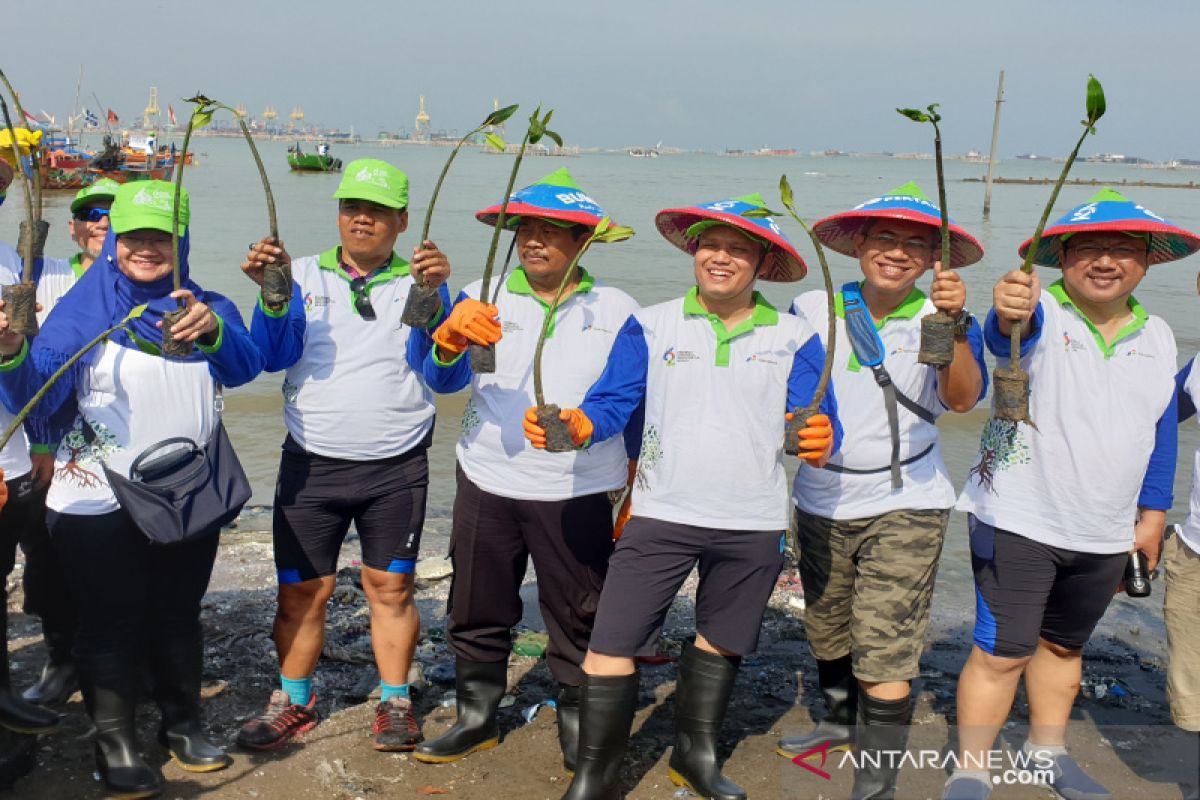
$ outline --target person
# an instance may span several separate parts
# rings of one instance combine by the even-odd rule
[[[162,775],[138,753],[134,715],[146,667],[152,695],[162,714],[158,740],[186,771],[211,771],[229,766],[230,758],[206,738],[200,712],[203,640],[199,614],[218,548],[218,531],[170,546],[151,543],[111,492],[105,469],[122,475],[142,452],[171,436],[206,442],[218,423],[219,385],[234,387],[254,379],[264,362],[232,302],[192,282],[188,262],[190,235],[188,194],[180,193],[179,290],[172,291],[172,235],[175,186],[158,180],[121,185],[110,211],[110,229],[96,263],[58,304],[32,344],[11,331],[0,306],[0,398],[10,411],[22,407],[59,367],[97,335],[125,319],[126,326],[69,368],[42,398],[30,427],[49,423],[57,409],[73,397],[78,411],[67,434],[43,441],[60,441],[47,503],[49,529],[69,581],[82,599],[74,654],[87,709],[94,723],[96,766],[107,791],[127,797],[150,797],[162,791]],[[161,319],[182,302],[187,311],[172,329],[177,339],[196,343],[196,350],[180,360],[161,357]]]
[[[671,780],[703,797],[737,800],[747,794],[721,774],[716,754],[717,739],[742,657],[755,650],[763,615],[782,564],[783,536],[788,524],[786,478],[781,456],[789,411],[812,403],[826,354],[818,336],[803,318],[779,314],[755,288],[757,280],[796,281],[807,273],[802,259],[771,218],[744,216],[766,210],[760,194],[658,212],[655,224],[668,241],[693,256],[694,287],[683,297],[638,311],[621,326],[603,374],[578,406],[560,413],[577,445],[594,449],[621,433],[640,407],[645,413],[629,520],[611,561],[585,663],[578,768],[564,799],[616,797],[619,770],[639,691],[635,657],[652,655],[672,600],[693,568],[699,565],[695,640],[683,649],[676,692],[676,744],[668,765]],[[804,470],[824,465],[841,436],[831,385],[797,439]],[[535,448],[545,445],[545,431],[527,414],[524,433]]]
[[[362,582],[370,607],[372,644],[381,681],[381,696],[373,720],[374,748],[383,751],[411,750],[420,739],[420,728],[413,713],[408,676],[421,622],[413,598],[414,571],[424,522],[428,481],[427,449],[431,441],[435,411],[431,394],[421,377],[421,364],[432,343],[430,330],[414,330],[400,323],[401,312],[416,275],[441,290],[443,308],[448,307],[449,262],[431,241],[414,248],[412,264],[395,254],[395,242],[408,226],[408,177],[392,164],[366,158],[350,163],[335,193],[339,244],[320,254],[292,261],[282,245],[267,237],[253,246],[242,268],[260,286],[267,264],[292,262],[292,300],[274,309],[260,297],[250,330],[264,354],[268,372],[287,371],[282,386],[287,436],[283,444],[273,519],[274,554],[279,587],[273,634],[280,662],[280,687],[272,692],[265,711],[242,726],[236,740],[241,747],[257,750],[273,749],[318,724],[313,677],[323,647],[325,611],[335,586],[338,553],[353,522],[362,548]]]
[[[320,142],[317,147],[318,155],[322,157],[328,156],[329,152],[329,148],[328,144],[324,142]]]
[[[839,391],[839,415],[850,434],[824,470],[799,469],[793,487],[800,555],[799,568],[807,603],[806,630],[827,712],[813,731],[779,741],[778,752],[789,758],[853,743],[857,727],[858,752],[902,751],[911,714],[910,680],[918,674],[937,568],[955,492],[939,448],[936,421],[944,411],[967,412],[986,394],[987,382],[981,328],[966,309],[966,287],[955,270],[981,260],[984,250],[970,234],[950,221],[950,262],[940,263],[940,210],[912,182],[815,224],[812,229],[828,248],[857,259],[864,279],[847,283],[836,298],[835,378]],[[956,319],[953,356],[948,365],[936,368],[918,362],[922,317],[940,309]],[[856,798],[892,797],[898,765],[873,757],[857,763],[853,793]],[[791,308],[823,336],[828,329],[827,294],[815,290],[797,297]],[[874,347],[885,355],[881,363],[866,369],[856,354]],[[865,329],[846,320],[855,313],[864,321],[869,343],[850,340]],[[934,275],[929,298],[915,285],[932,268]]]
[[[563,168],[516,192],[508,203],[506,227],[516,227],[515,248],[521,265],[493,287],[490,304],[480,303],[481,281],[468,285],[435,335],[436,344],[426,360],[426,376],[435,392],[453,392],[472,385],[457,446],[457,483],[450,548],[455,574],[448,601],[447,639],[456,661],[457,721],[445,734],[418,747],[414,757],[429,764],[453,761],[498,743],[497,710],[506,690],[512,627],[522,619],[521,585],[530,557],[536,570],[539,608],[548,630],[547,665],[559,685],[556,700],[559,739],[565,770],[574,771],[579,733],[578,705],[582,663],[612,548],[613,518],[609,492],[623,488],[628,478],[628,457],[621,440],[602,443],[587,452],[540,454],[523,445],[521,417],[534,400],[532,365],[541,329],[564,276],[568,280],[542,353],[546,401],[566,406],[576,404],[603,370],[604,358],[621,325],[638,306],[629,295],[594,276],[580,264],[570,276],[567,271],[589,233],[607,214]],[[495,374],[474,374],[464,354],[469,342],[484,345],[497,342]],[[501,208],[498,203],[475,214],[482,223],[494,227]],[[496,315],[503,315],[503,340]]]
[[[987,797],[991,790],[986,755],[1008,714],[1022,673],[1030,706],[1029,735],[1023,750],[1052,773],[1050,785],[1061,796],[1094,800],[1112,795],[1086,774],[1065,748],[1066,725],[1081,678],[1081,651],[1104,612],[1132,554],[1143,553],[1152,571],[1158,562],[1166,512],[1171,506],[1176,449],[1175,342],[1167,323],[1149,314],[1132,294],[1151,266],[1178,259],[1200,248],[1200,238],[1106,188],[1046,229],[1033,261],[1045,267],[1061,269],[1061,278],[1043,290],[1038,273],[1013,270],[998,281],[984,331],[988,347],[999,360],[1010,358],[1009,336],[1014,326],[1021,332],[1020,360],[1030,379],[1029,414],[1035,425],[991,419],[982,432],[980,450],[957,506],[967,513],[977,604],[973,647],[960,676],[957,695],[959,760],[942,796],[953,799]]]
[[[48,657],[37,681],[21,694],[26,701],[45,706],[53,706],[65,702],[79,685],[71,652],[77,619],[76,599],[67,581],[45,523],[45,500],[54,469],[54,455],[59,442],[34,442],[31,446],[34,486],[33,507],[19,540],[26,560],[22,581],[25,595],[24,611],[40,618]],[[68,230],[79,251],[68,259],[43,258],[36,279],[39,323],[43,323],[59,300],[73,287],[100,254],[109,229],[108,215],[119,184],[106,177],[78,191],[70,205],[72,216],[68,223]],[[72,416],[75,410],[65,403],[64,414]]]

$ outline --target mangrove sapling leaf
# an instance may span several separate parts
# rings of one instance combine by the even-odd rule
[[[484,124],[488,126],[494,126],[502,124],[510,118],[519,108],[519,104],[514,104],[494,111],[489,115]]]
[[[433,321],[441,306],[437,288],[426,285],[422,279],[418,277],[408,295],[401,321],[412,328],[425,328]],[[489,114],[481,123],[466,133],[456,144],[446,161],[437,179],[424,219],[420,240],[422,246],[428,239],[433,214],[441,188],[451,166],[462,147],[477,134],[490,126],[498,124],[495,120],[499,116],[501,121],[508,118],[518,108],[514,105]],[[484,138],[493,137],[501,142],[499,150],[504,151],[503,141],[489,131]]]
[[[147,308],[147,303],[133,308],[121,321],[102,332],[73,355],[49,377],[45,383],[13,419],[0,437],[0,451],[2,451],[16,431],[20,429],[25,420],[54,384],[81,358],[116,332],[125,328],[128,323],[142,315]]]
[[[580,260],[594,242],[615,243],[631,238],[635,233],[631,228],[613,224],[608,216],[602,218],[582,244],[565,271],[554,297],[547,310],[535,349],[533,365],[533,376],[535,399],[537,406],[538,423],[546,432],[546,451],[551,452],[564,452],[576,449],[564,422],[559,418],[561,408],[555,404],[546,405],[543,391],[542,358],[545,343],[561,302],[565,288],[575,273]]]
[[[781,200],[787,212],[804,230],[809,237],[817,253],[826,291],[828,325],[826,335],[825,356],[821,374],[810,404],[803,408],[797,407],[792,410],[792,420],[788,423],[785,434],[784,450],[790,455],[799,454],[798,434],[811,416],[818,414],[831,377],[836,338],[836,319],[833,283],[830,270],[822,243],[813,231],[798,214],[795,208],[793,192],[785,173],[779,180]]]
[[[997,366],[993,372],[995,390],[994,418],[1011,427],[1001,435],[1015,435],[1016,424],[1024,421],[1037,429],[1029,414],[1029,375],[1021,368],[1020,359],[1021,325],[1013,324],[1010,335],[1011,352],[1008,367]],[[1021,266],[1022,272],[1031,273],[1044,229],[1066,179],[1086,137],[1095,133],[1095,124],[1106,112],[1106,103],[1102,87],[1094,75],[1089,75],[1085,104],[1087,118],[1080,123],[1084,129],[1064,164],[1043,211]]]
[[[953,361],[956,321],[954,317],[940,309],[921,319],[921,336],[918,362],[939,368],[949,366]],[[939,123],[942,119],[937,110],[939,104],[928,105],[925,113],[909,109],[896,109],[900,114],[920,123],[929,122],[934,129],[935,161],[940,212],[941,268],[949,272],[951,263],[949,221],[945,184],[941,137]]]
[[[545,121],[554,111],[547,112],[546,118],[540,118],[540,103],[531,116],[527,130],[523,138],[512,167],[502,203],[496,220],[483,273],[480,300],[485,304],[489,302],[491,287],[491,279],[495,261],[500,233],[506,227],[507,211],[519,169],[528,145],[532,143],[535,129],[539,130],[538,138],[545,132]],[[485,347],[471,344],[469,348],[471,369],[476,374],[489,374],[495,372],[495,345]]]
[[[502,152],[506,149],[507,145],[503,138],[491,132],[484,134],[486,145],[499,152]]]
[[[40,256],[40,244],[44,244],[49,225],[41,220],[35,210],[35,203],[31,189],[31,181],[22,166],[23,162],[17,137],[17,130],[13,125],[7,103],[0,92],[0,107],[9,133],[15,172],[19,172],[26,205],[26,219],[21,225],[22,230],[19,245],[23,262],[22,283],[5,285],[2,290],[2,296],[10,322],[10,330],[28,336],[36,336],[39,330],[36,314],[36,286],[32,279],[32,271],[36,258]],[[33,159],[38,160],[36,152]]]
[[[561,148],[563,146],[563,142],[560,136],[555,132],[550,130],[546,130],[544,135],[554,141],[557,146]]]

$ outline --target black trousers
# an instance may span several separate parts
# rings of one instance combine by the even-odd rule
[[[5,481],[8,492],[8,499],[4,507],[0,512],[0,578],[7,577],[14,567],[16,548],[22,532],[25,528],[33,505],[33,491],[30,473],[24,475],[13,477]]]
[[[450,649],[458,656],[476,662],[506,661],[511,649],[511,629],[523,617],[519,589],[531,556],[535,567],[540,609],[549,633],[547,664],[558,682],[575,687],[584,679],[580,666],[587,649],[612,546],[613,511],[606,492],[558,501],[510,500],[484,491],[467,479],[459,467],[450,548],[455,570],[448,603],[447,633]]]
[[[59,636],[69,642],[73,636],[77,623],[77,601],[71,583],[66,579],[62,563],[50,537],[46,521],[45,499],[49,486],[33,492],[30,511],[20,533],[20,545],[25,557],[25,567],[22,579],[24,594],[24,612],[41,618],[44,634]]]
[[[73,653],[81,674],[110,685],[103,686],[127,696],[137,696],[139,668],[148,652],[201,636],[200,604],[209,583],[219,543],[218,532],[186,543],[169,545],[152,544],[123,510],[97,515],[50,514],[48,520],[51,537],[63,563],[68,581],[74,586],[79,600],[79,621]]]

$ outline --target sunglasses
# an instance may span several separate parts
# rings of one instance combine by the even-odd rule
[[[350,285],[354,306],[359,315],[366,321],[372,321],[376,320],[376,314],[371,304],[367,291],[368,278],[364,276],[360,276],[351,280]]]
[[[96,223],[109,215],[109,209],[97,207],[93,207],[76,213],[73,216],[76,221]]]

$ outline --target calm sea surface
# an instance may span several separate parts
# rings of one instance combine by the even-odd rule
[[[559,167],[568,167],[583,188],[619,221],[639,231],[633,241],[594,248],[585,261],[588,268],[647,305],[679,296],[691,286],[691,262],[656,233],[652,216],[659,209],[760,191],[772,207],[780,207],[776,186],[781,173],[787,174],[795,190],[797,207],[810,222],[916,179],[936,201],[934,162],[880,158],[745,157],[686,155],[634,159],[622,154],[587,154],[571,158],[526,158],[517,185],[522,186]],[[241,139],[200,138],[194,141],[198,163],[184,173],[192,204],[192,276],[201,285],[232,297],[248,317],[257,289],[237,267],[249,243],[268,233],[264,198],[249,152]],[[994,188],[991,221],[982,220],[983,185],[962,180],[983,175],[987,165],[947,162],[950,215],[979,238],[988,252],[983,262],[963,271],[971,310],[982,316],[990,304],[990,288],[1002,272],[1017,266],[1016,248],[1033,230],[1051,187],[999,185]],[[431,236],[452,260],[451,292],[480,277],[491,230],[473,219],[473,212],[500,198],[513,159],[469,150],[459,155],[440,196]],[[318,252],[336,244],[334,191],[339,175],[291,173],[286,167],[286,141],[259,142],[275,192],[281,236],[294,257]],[[280,375],[264,374],[249,386],[228,392],[226,421],[255,487],[255,502],[270,504],[282,438]],[[1200,257],[1153,268],[1137,293],[1143,305],[1169,323],[1177,335],[1181,364],[1200,348],[1200,302],[1195,289]],[[383,158],[410,175],[410,230],[401,237],[398,250],[406,257],[417,239],[432,187],[449,149],[411,145],[388,148],[365,145],[335,149],[344,161],[365,157]],[[466,395],[439,397],[439,416],[432,460],[430,513],[447,513],[453,500],[453,448]],[[955,480],[961,483],[973,458],[988,410],[981,408],[967,415],[946,414],[941,421],[943,451]],[[1200,231],[1200,190],[1129,188],[1131,198],[1186,228]],[[1185,183],[1200,178],[1195,171],[1152,170],[1099,164],[1077,164],[1071,176],[1113,183],[1143,180]],[[807,236],[789,219],[782,225],[814,269],[801,285],[759,284],[767,297],[783,310],[798,291],[821,288],[816,258]],[[71,193],[47,194],[45,215],[52,224],[48,254],[66,257],[72,250],[66,224]],[[1200,438],[1195,422],[1182,429],[1174,520],[1186,513],[1192,454]],[[0,215],[0,239],[13,242],[24,211],[22,193],[14,186]],[[1009,160],[999,165],[997,174],[1007,177],[1056,177],[1060,164]],[[1064,187],[1054,218],[1089,197],[1093,187]],[[836,284],[858,275],[855,261],[830,253]],[[969,579],[965,566],[943,573],[951,581]],[[371,412],[357,410],[355,397],[346,397],[346,414]],[[963,536],[963,524],[957,519],[951,537]],[[441,543],[427,542],[428,549],[440,549]],[[1044,284],[1055,278],[1047,269]]]

